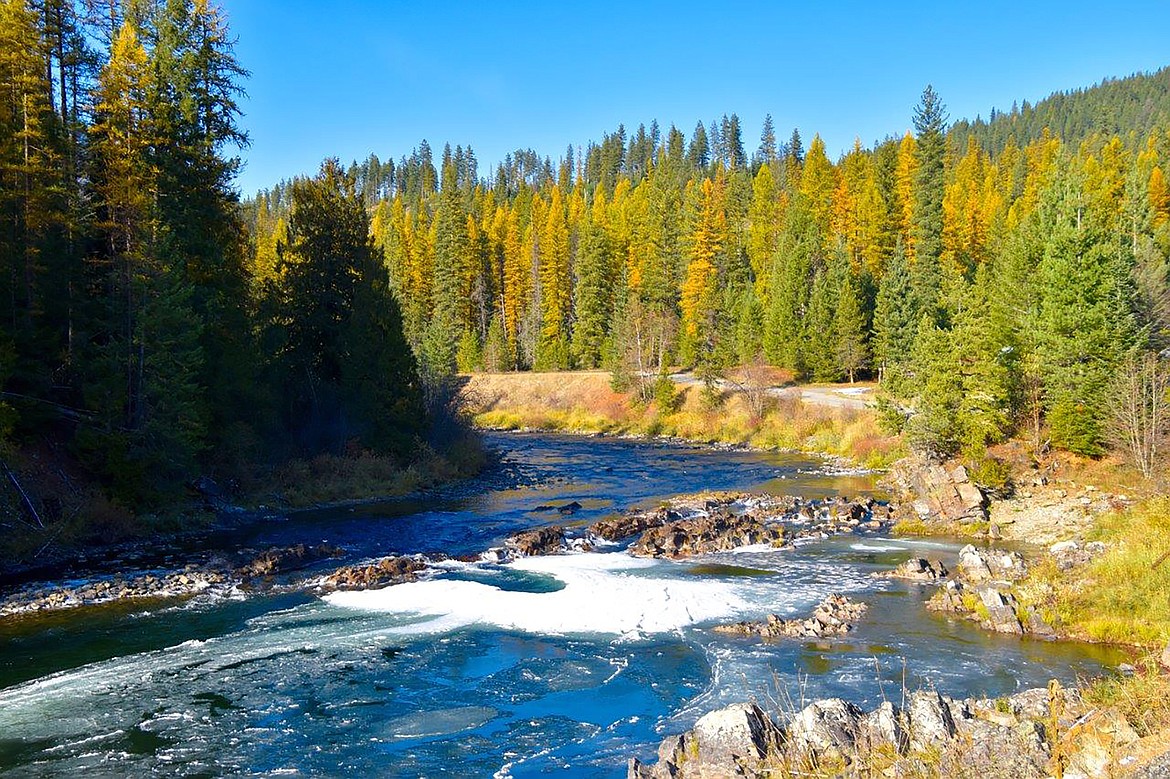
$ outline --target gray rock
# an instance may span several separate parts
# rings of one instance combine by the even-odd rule
[[[902,711],[887,700],[876,709],[864,715],[859,724],[857,744],[859,749],[872,750],[893,748],[897,753],[905,753],[909,747],[909,736],[906,729],[906,718]]]
[[[838,698],[813,701],[796,715],[788,727],[790,746],[797,752],[817,757],[828,755],[845,755],[851,753],[859,738],[862,712],[855,705]]]
[[[1023,634],[1023,626],[1019,618],[1016,607],[1016,600],[1012,594],[1001,592],[993,587],[982,587],[978,592],[980,599],[988,614],[988,618],[984,622],[985,626],[997,632]]]
[[[920,691],[912,694],[908,708],[910,747],[916,751],[921,751],[947,742],[956,734],[956,727],[949,705],[936,691]]]
[[[682,735],[669,737],[659,746],[658,763],[650,769],[633,760],[628,767],[627,776],[636,779],[713,779],[717,777],[757,775],[770,759],[777,757],[783,740],[783,731],[754,703],[739,703],[708,713],[698,720],[693,729]]]

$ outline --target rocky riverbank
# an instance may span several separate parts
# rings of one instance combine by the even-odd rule
[[[1077,692],[1053,684],[1047,689],[1030,689],[1002,699],[952,699],[926,689],[902,695],[897,703],[888,700],[869,712],[838,698],[815,700],[797,711],[774,718],[753,702],[737,704],[703,715],[690,731],[664,739],[653,766],[632,758],[628,767],[628,779],[704,779],[715,777],[833,776],[838,777],[981,777],[985,779],[1038,779],[1051,776],[1078,777],[1112,777],[1137,761],[1139,736],[1119,713],[1089,707]]]

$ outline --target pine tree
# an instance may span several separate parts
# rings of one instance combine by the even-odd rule
[[[389,288],[385,267],[372,242],[366,210],[354,182],[341,169],[336,159],[326,160],[316,178],[296,181],[290,187],[289,243],[281,249],[281,281],[273,291],[277,305],[268,324],[271,342],[280,344],[271,373],[284,399],[283,421],[299,448],[304,452],[340,451],[353,439],[374,450],[406,455],[422,420],[422,398],[414,361],[402,333],[401,318]]]
[[[434,224],[433,310],[423,338],[420,359],[424,380],[433,384],[444,381],[455,372],[457,346],[465,327],[463,312],[468,300],[461,286],[470,249],[470,241],[467,231],[467,218],[459,183],[458,170],[448,148],[444,155],[442,167],[442,182]]]
[[[775,165],[778,159],[778,148],[774,125],[771,114],[766,114],[762,126],[760,143],[755,156],[755,164],[760,165]]]
[[[696,126],[687,153],[687,159],[693,170],[705,170],[710,161],[710,148],[706,130],[701,120]]]
[[[803,352],[803,363],[807,368],[813,381],[822,382],[833,382],[840,379],[841,371],[837,359],[837,336],[834,319],[838,301],[838,290],[829,267],[819,267],[814,273],[808,300],[807,312],[803,322],[804,336],[802,340]]]
[[[584,368],[600,367],[604,345],[608,337],[613,314],[614,262],[612,245],[604,227],[598,220],[604,217],[606,206],[604,196],[599,190],[593,204],[592,214],[583,227],[579,252],[580,257],[575,304],[576,320],[573,332],[573,354],[577,364]]]
[[[1104,420],[1110,379],[1134,338],[1133,325],[1129,308],[1128,272],[1115,253],[1111,252],[1085,228],[1067,224],[1057,229],[1048,241],[1039,269],[1041,294],[1037,345],[1044,376],[1044,407],[1054,445],[1085,455],[1101,455],[1105,446]]]
[[[936,327],[929,314],[923,314],[918,324],[912,359],[915,367],[918,389],[914,411],[906,423],[905,430],[907,442],[914,448],[934,457],[945,459],[958,453],[964,437],[959,415],[963,391],[951,332]]]
[[[866,334],[867,329],[862,297],[858,282],[849,268],[847,262],[839,261],[837,273],[839,284],[834,322],[836,362],[852,384],[858,373],[868,367],[869,361]]]
[[[907,397],[912,373],[912,350],[915,342],[917,322],[915,318],[912,296],[912,283],[908,264],[902,246],[899,242],[879,284],[873,318],[873,348],[875,365],[883,389],[895,397]]]
[[[940,284],[939,262],[942,251],[945,139],[946,117],[944,105],[929,84],[914,111],[914,124],[916,132],[916,168],[912,230],[913,242],[913,278],[915,307],[919,314],[924,313],[937,320],[938,295]]]

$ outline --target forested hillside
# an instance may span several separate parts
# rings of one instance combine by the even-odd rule
[[[257,465],[351,448],[410,458],[425,427],[421,389],[379,249],[372,245],[365,202],[335,165],[325,164],[319,177],[289,187],[287,231],[279,278],[254,278],[235,181],[239,151],[247,145],[237,101],[248,77],[233,53],[233,39],[220,11],[206,0],[138,0],[130,3],[69,0],[0,0],[0,372],[5,460],[26,448],[25,466],[52,476],[50,489],[25,491],[5,462],[8,518],[38,527],[60,513],[71,489],[95,479],[117,506],[139,510],[168,506],[200,474],[227,482]]]
[[[958,146],[964,146],[969,138],[974,138],[983,149],[999,154],[1011,139],[1019,146],[1040,139],[1046,131],[1061,138],[1065,144],[1077,145],[1090,136],[1098,134],[1144,137],[1157,128],[1165,128],[1170,120],[1170,66],[1148,74],[1137,74],[1123,79],[1106,79],[1095,86],[1055,93],[1032,106],[1026,101],[1013,105],[1010,111],[992,109],[988,120],[956,121],[951,134]]]
[[[764,361],[819,382],[871,376],[881,379],[886,418],[915,444],[936,453],[975,452],[1014,433],[1092,456],[1108,446],[1112,385],[1121,373],[1138,380],[1161,365],[1140,357],[1165,347],[1170,321],[1167,264],[1170,242],[1166,70],[1047,100],[985,124],[948,126],[944,103],[928,86],[912,116],[914,132],[865,148],[859,143],[834,162],[820,138],[778,140],[770,118],[750,151],[735,114],[689,133],[652,123],[629,133],[622,127],[579,152],[570,147],[557,163],[520,151],[483,178],[470,148],[446,146],[436,163],[426,142],[395,164],[372,158],[350,169],[372,208],[374,241],[383,249],[413,348],[427,372],[609,367],[649,398],[655,375],[679,363],[710,377],[735,364]],[[250,205],[256,230],[256,276],[272,275],[286,235],[287,186],[261,193]]]

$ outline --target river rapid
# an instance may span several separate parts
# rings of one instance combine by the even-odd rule
[[[731,702],[754,699],[769,710],[790,711],[808,699],[839,695],[864,707],[928,685],[954,697],[996,695],[1102,672],[1124,658],[1108,648],[994,635],[925,611],[926,587],[871,576],[914,555],[955,559],[958,543],[851,535],[801,543],[794,549],[749,548],[680,562],[634,559],[616,547],[586,554],[528,558],[506,565],[449,562],[435,578],[376,591],[337,593],[321,599],[299,592],[237,593],[177,602],[135,602],[0,620],[0,776],[373,776],[620,777],[628,757],[652,758],[663,735],[683,731],[705,712]],[[493,433],[488,442],[503,453],[501,466],[455,496],[299,514],[222,538],[219,543],[258,546],[327,541],[345,548],[351,561],[393,553],[436,552],[456,556],[480,552],[514,531],[554,522],[588,523],[613,512],[704,489],[765,491],[814,497],[872,494],[870,477],[834,474],[808,457],[632,441]],[[715,633],[710,625],[772,614],[803,616],[830,593],[846,593],[871,607],[855,631],[840,640],[771,642]],[[536,507],[572,502],[583,507],[569,518]]]

